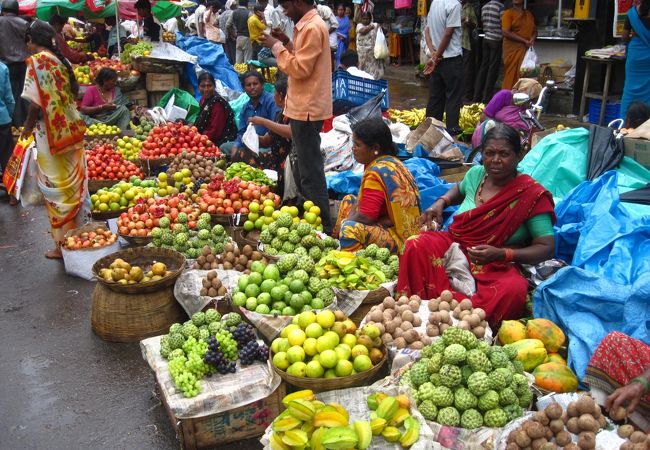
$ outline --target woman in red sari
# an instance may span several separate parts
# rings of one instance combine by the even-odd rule
[[[536,264],[552,257],[554,253],[553,223],[555,219],[552,196],[546,189],[529,176],[517,172],[521,149],[519,133],[505,124],[498,124],[487,132],[483,140],[483,165],[471,168],[461,183],[453,187],[424,212],[420,222],[434,230],[442,221],[442,212],[447,206],[461,204],[448,231],[424,232],[406,242],[404,253],[400,260],[398,291],[428,299],[438,297],[443,290],[451,290],[457,300],[463,299],[467,295],[452,290],[443,262],[445,254],[453,242],[457,242],[469,260],[471,272],[476,282],[476,293],[471,298],[473,306],[484,309],[491,325],[496,325],[503,320],[519,318],[524,312],[527,284],[515,263]]]

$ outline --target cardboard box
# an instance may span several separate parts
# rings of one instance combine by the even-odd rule
[[[625,137],[624,142],[625,155],[630,157],[646,168],[650,170],[650,140],[629,138]]]
[[[139,90],[134,90],[124,94],[134,103],[146,107],[148,106],[147,91],[144,89],[137,89]]]
[[[281,401],[286,394],[286,385],[283,381],[272,395],[266,398],[250,404],[217,414],[186,419],[177,419],[169,408],[167,402],[158,385],[157,389],[160,398],[170,419],[172,426],[181,442],[181,447],[186,450],[213,448],[222,445],[246,439],[261,437],[270,423],[281,413],[284,408]]]
[[[146,89],[151,92],[169,91],[170,89],[179,87],[179,77],[178,73],[146,73]]]

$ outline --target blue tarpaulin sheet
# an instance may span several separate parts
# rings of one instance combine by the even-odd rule
[[[177,34],[176,45],[190,55],[197,56],[197,64],[203,69],[211,73],[216,78],[229,88],[240,92],[243,90],[237,73],[227,58],[222,45],[213,43],[205,39],[199,38],[195,36],[184,36]],[[195,88],[195,92],[199,93],[195,75],[193,70],[185,71]]]
[[[403,162],[404,164],[415,178],[420,192],[420,197],[421,207],[423,210],[427,208],[439,197],[452,187],[454,183],[447,183],[443,180],[439,178],[440,173],[440,169],[437,164],[427,159],[421,158],[411,158]],[[340,195],[351,194],[357,195],[360,187],[362,173],[356,173],[349,170],[327,176],[327,184],[328,188]]]
[[[557,205],[556,243],[558,256],[572,263],[537,288],[533,298],[534,316],[550,319],[559,325],[567,334],[569,342],[569,364],[581,380],[584,376],[589,359],[602,339],[611,331],[620,331],[649,344],[650,307],[650,206],[620,203],[619,195],[620,173],[610,170],[592,182],[582,182]]]

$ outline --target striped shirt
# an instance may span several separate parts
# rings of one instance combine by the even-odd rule
[[[483,6],[481,13],[482,28],[485,34],[485,39],[493,41],[502,41],[502,35],[501,18],[504,12],[504,6],[502,2],[498,0],[492,0]]]

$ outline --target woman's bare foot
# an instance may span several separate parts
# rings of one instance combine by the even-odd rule
[[[49,259],[62,259],[62,254],[59,248],[56,249],[49,250],[45,253],[45,257]]]
[[[14,206],[16,206],[18,203],[18,201],[15,196],[11,195],[9,199],[9,205]]]

